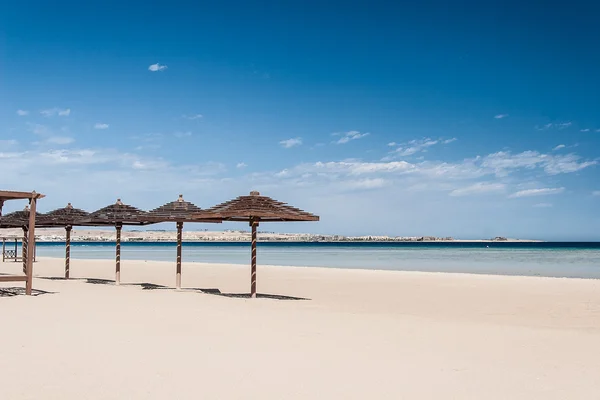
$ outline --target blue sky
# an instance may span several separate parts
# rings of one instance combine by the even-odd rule
[[[0,14],[0,169],[2,188],[45,192],[42,212],[68,203],[93,211],[120,198],[146,210],[176,198],[179,193],[203,208],[254,190],[321,215],[322,221],[314,224],[283,224],[263,229],[348,234],[433,235],[466,238],[502,236],[559,240],[600,240],[600,52],[600,5],[577,1],[561,4],[509,2],[421,2],[410,5],[387,2],[174,2],[106,2],[98,3],[29,1],[5,3]],[[23,206],[8,203],[5,212]]]

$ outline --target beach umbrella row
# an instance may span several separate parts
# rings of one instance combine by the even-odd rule
[[[293,221],[318,221],[320,217],[262,195],[254,190],[247,196],[241,196],[205,210],[183,199],[182,195],[176,200],[147,212],[123,203],[119,198],[115,203],[90,213],[73,207],[70,203],[64,207],[39,216],[36,225],[40,227],[66,227],[66,237],[65,278],[69,278],[70,268],[70,233],[73,226],[114,226],[116,230],[116,248],[115,281],[117,286],[120,282],[120,258],[121,230],[124,225],[146,225],[163,222],[176,222],[177,229],[176,289],[181,289],[181,270],[182,232],[184,223],[189,222],[220,223],[224,221],[237,221],[248,222],[252,229],[250,294],[256,298],[256,255],[257,229],[260,222]],[[24,227],[27,223],[28,209],[0,218],[0,227]]]

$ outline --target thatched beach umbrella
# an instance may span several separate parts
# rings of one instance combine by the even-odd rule
[[[183,199],[183,195],[179,195],[179,198],[175,201],[171,202],[152,210],[147,213],[147,218],[153,222],[176,222],[177,230],[177,247],[176,270],[176,288],[181,289],[181,270],[182,248],[182,232],[184,222],[210,222],[215,223],[222,222],[219,220],[205,220],[193,218],[193,215],[202,211],[202,209],[194,204]]]
[[[35,260],[35,249],[32,245],[33,250],[29,252],[29,237],[30,209],[28,205],[21,211],[17,211],[7,214],[0,219],[0,226],[3,228],[20,228],[23,230],[22,243],[22,253],[23,273],[26,273],[27,267],[27,258],[29,253],[31,253],[33,261]],[[38,218],[42,215],[36,211],[36,218]],[[17,255],[15,247],[15,258]]]
[[[37,226],[42,227],[64,227],[66,232],[65,251],[65,278],[70,278],[70,253],[71,235],[72,227],[81,224],[83,220],[89,216],[89,213],[83,210],[75,208],[70,203],[65,207],[54,210],[42,215],[38,220]]]
[[[260,222],[308,221],[319,221],[319,217],[266,196],[261,196],[259,192],[254,191],[248,196],[242,196],[227,202],[220,204],[195,215],[195,217],[206,219],[217,219],[225,221],[235,221],[248,222],[252,228],[251,259],[251,297],[256,297],[256,258],[257,228]]]
[[[116,230],[116,268],[115,281],[118,286],[120,283],[120,258],[121,236],[121,232],[123,225],[144,225],[149,224],[147,217],[147,213],[135,207],[123,203],[120,198],[116,203],[100,209],[89,214],[88,217],[79,222],[81,225],[90,226],[115,226]]]

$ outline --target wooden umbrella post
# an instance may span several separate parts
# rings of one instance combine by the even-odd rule
[[[259,224],[258,219],[252,217],[250,224],[252,228],[251,257],[251,298],[256,298],[257,292],[256,288],[257,268],[256,254],[257,248],[257,228]]]
[[[5,256],[6,242],[6,238],[3,238],[2,241],[2,262],[5,262]]]
[[[15,258],[14,256],[14,262],[17,262],[18,246],[18,240],[15,236],[14,251]]]
[[[36,213],[37,195],[33,191],[33,196],[30,200],[30,208],[28,234],[29,234],[28,241],[28,250],[31,255],[30,257],[27,257],[26,266],[26,274],[27,278],[26,285],[26,295],[31,295],[32,291],[33,263],[33,254],[35,254],[35,223]]]
[[[65,278],[68,279],[70,278],[70,254],[71,240],[71,236],[72,226],[69,225],[65,227],[66,233],[66,243],[65,270]]]
[[[177,222],[177,248],[176,271],[176,289],[179,290],[181,289],[181,268],[182,246],[182,236],[183,222]]]
[[[117,223],[116,226],[116,274],[115,281],[116,285],[120,285],[120,264],[121,242],[121,237],[122,223]]]
[[[22,258],[23,270],[23,274],[27,274],[27,262],[29,250],[28,245],[28,228],[25,226],[22,227],[23,232],[22,245]]]

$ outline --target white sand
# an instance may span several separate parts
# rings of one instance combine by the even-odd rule
[[[231,298],[185,290],[147,290],[126,283],[144,282],[174,286],[174,263],[126,261],[122,262],[122,286],[87,283],[83,280],[61,281],[34,279],[34,288],[55,293],[36,296],[0,297],[0,399],[27,399],[393,399],[599,399],[600,392],[600,281],[588,280],[304,268],[258,267],[258,292],[310,298],[306,301]],[[248,292],[249,267],[184,263],[183,284],[189,288],[217,288],[226,293]],[[113,262],[72,260],[71,277],[114,278]],[[62,276],[63,260],[41,259],[35,265],[35,276]],[[0,262],[0,272],[18,272],[21,265]],[[1,283],[0,288],[23,286],[19,283]]]

